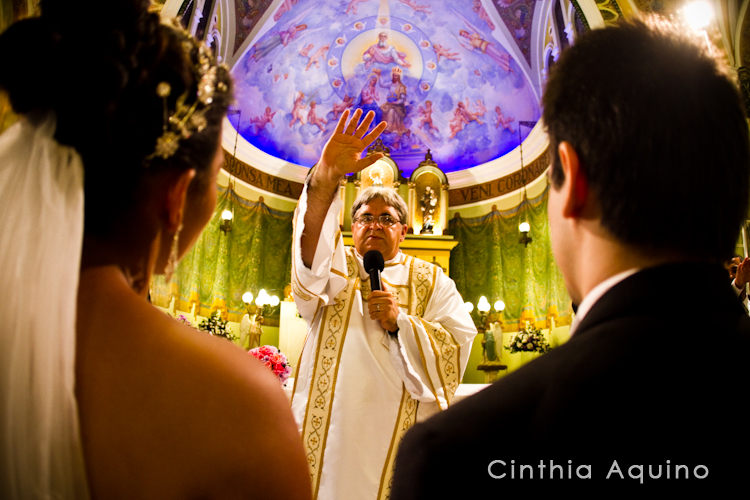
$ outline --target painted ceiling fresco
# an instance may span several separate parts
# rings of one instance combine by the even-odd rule
[[[234,47],[234,51],[238,50],[240,46],[250,33],[264,12],[272,2],[269,0],[238,0],[235,4],[236,11],[235,22],[236,20]]]
[[[528,66],[533,0],[495,0],[496,15],[490,16],[478,0],[433,1],[429,0],[343,0],[338,1],[286,0],[266,22],[271,24],[234,66],[238,112],[229,117],[244,138],[264,152],[299,165],[312,166],[342,112],[349,106],[372,110],[389,125],[381,138],[406,176],[423,159],[428,148],[442,171],[449,172],[468,168],[498,158],[518,146],[520,121],[537,121],[541,113],[536,95],[518,63]],[[505,48],[514,46],[527,60],[517,61]],[[531,131],[526,125],[520,129],[521,139]],[[509,39],[501,43],[503,33],[509,33]]]

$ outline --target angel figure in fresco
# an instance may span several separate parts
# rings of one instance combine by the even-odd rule
[[[433,132],[439,133],[439,129],[434,126],[432,119],[432,100],[427,100],[424,102],[424,106],[419,106],[417,110],[419,115],[419,119],[418,128],[420,129],[425,126],[427,127],[427,131],[431,133]]]
[[[333,115],[334,113],[334,118],[338,118],[343,112],[343,111],[352,106],[355,97],[346,94],[342,101],[333,104],[332,109]]]
[[[309,58],[309,54],[312,49],[315,45],[312,43],[307,43],[301,50],[300,48],[299,55],[300,55],[304,57]]]
[[[467,29],[463,29],[459,30],[457,40],[465,49],[483,54],[489,57],[499,65],[505,71],[511,71],[510,62],[510,55],[505,51],[500,48],[494,43],[483,38],[479,29],[470,23],[469,20],[458,11],[453,9],[454,13],[463,20]]]
[[[414,12],[422,12],[427,14],[431,14],[431,10],[429,5],[420,5],[416,3],[416,0],[397,0],[401,3],[413,9]]]
[[[276,112],[271,110],[270,106],[266,106],[264,114],[254,117],[250,118],[250,124],[256,127],[257,133],[264,129],[269,124],[273,126],[272,120]]]
[[[473,0],[472,10],[477,14],[479,18],[486,22],[490,31],[494,31],[495,27],[494,23],[490,19],[489,15],[482,5],[481,0]]]
[[[282,16],[282,15],[291,10],[292,6],[296,5],[298,2],[298,0],[282,0],[281,4],[276,12],[273,17],[274,21],[278,21]]]
[[[280,24],[278,29],[273,30],[262,38],[260,42],[256,44],[250,49],[249,56],[253,61],[257,61],[267,56],[273,51],[281,46],[285,47],[304,35],[308,36],[322,28],[317,28],[312,30],[308,30],[308,25],[303,22],[313,7],[310,7],[299,12],[287,22],[285,22],[283,26]]]
[[[474,112],[475,116],[484,118],[487,111],[487,109],[483,100],[478,98],[475,102],[475,110]],[[467,109],[468,107],[468,98],[466,101]]]
[[[307,115],[305,112],[304,95],[302,92],[298,92],[293,104],[292,115],[292,119],[289,124],[290,129],[296,122],[298,122],[303,125],[306,124],[307,119]]]
[[[468,50],[478,52],[488,56],[497,63],[500,67],[506,71],[511,71],[509,54],[498,49],[493,43],[483,39],[477,31],[470,32],[466,30],[459,30],[459,43]]]
[[[345,13],[347,14],[351,14],[356,15],[357,13],[357,4],[364,3],[365,3],[370,0],[350,0],[347,6]]]
[[[331,45],[327,44],[322,46],[309,57],[307,64],[304,71],[308,71],[310,67],[314,64],[316,68],[320,67],[319,61],[321,57],[322,57],[326,54]]]
[[[309,124],[317,126],[321,133],[325,131],[324,125],[327,124],[327,120],[321,117],[317,117],[316,112],[316,101],[311,101],[307,117]]]
[[[501,109],[499,105],[495,107],[495,112],[497,116],[496,118],[495,127],[496,129],[502,127],[512,133],[514,133],[514,129],[512,125],[514,120],[514,118],[510,116],[504,116]]]
[[[455,61],[460,59],[458,52],[451,52],[451,50],[436,43],[432,45],[435,53],[437,57],[437,61],[439,64],[441,56],[448,60],[453,60]]]
[[[473,121],[474,121],[481,125],[483,123],[475,112],[472,112],[464,102],[459,101],[454,111],[454,115],[449,124],[450,126],[450,134],[449,138],[452,139],[468,124]]]
[[[378,34],[378,41],[366,49],[362,56],[363,61],[367,70],[371,67],[373,63],[389,64],[394,63],[400,66],[409,67],[412,65],[406,60],[406,54],[396,50],[393,46],[388,43],[388,35],[385,31]]]
[[[290,42],[298,37],[303,30],[307,29],[307,24],[294,24],[284,29],[274,32],[266,38],[252,47],[249,54],[253,61],[258,61],[280,46],[287,46]]]

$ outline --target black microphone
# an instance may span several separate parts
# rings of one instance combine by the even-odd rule
[[[384,259],[382,253],[376,250],[371,250],[366,252],[363,258],[363,262],[365,270],[370,276],[371,290],[381,290],[380,274],[384,267]]]

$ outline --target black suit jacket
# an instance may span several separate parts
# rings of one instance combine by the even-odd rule
[[[750,414],[746,409],[750,392],[750,322],[730,287],[724,268],[701,264],[672,264],[640,271],[614,286],[593,306],[569,341],[505,377],[484,390],[409,430],[400,446],[392,486],[392,500],[431,498],[505,498],[512,493],[528,494],[573,492],[577,498],[630,497],[655,491],[695,492],[703,490],[716,494],[735,485],[747,493],[746,479],[750,465]]]

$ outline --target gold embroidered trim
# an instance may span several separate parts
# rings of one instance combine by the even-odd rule
[[[389,288],[392,293],[395,293],[399,307],[406,309],[408,304],[409,290],[408,285],[393,285],[381,277],[382,282]],[[372,292],[369,278],[361,281],[360,289],[363,302],[368,302],[371,292]]]
[[[409,281],[411,288],[411,294],[414,298],[410,302],[410,314],[421,317],[424,315],[427,304],[432,295],[436,280],[436,274],[437,268],[429,263],[415,258],[411,258],[410,269],[410,277]]]
[[[327,439],[338,369],[343,346],[350,318],[354,295],[359,283],[357,278],[348,282],[347,286],[337,297],[333,305],[326,306],[323,314],[313,370],[313,377],[310,383],[307,405],[303,422],[302,436],[310,472],[314,496],[317,496],[323,464],[325,445]]]
[[[440,407],[439,400],[435,388],[435,386],[431,378],[427,364],[426,358],[424,354],[424,350],[419,336],[417,327],[413,319],[409,318],[412,326],[412,330],[419,350],[420,356],[424,370],[426,376],[430,385],[430,389],[439,407]]]
[[[436,369],[440,378],[447,404],[450,406],[451,402],[459,384],[458,375],[460,366],[460,350],[458,345],[450,334],[443,328],[432,324],[419,317],[431,343],[435,358]],[[437,341],[440,345],[435,345]]]
[[[330,272],[346,279],[348,279],[348,276],[341,271],[338,270],[334,268],[331,268]]]
[[[419,403],[411,397],[402,383],[402,396],[387,456],[382,470],[380,484],[377,499],[388,499],[390,495],[393,473],[398,447],[405,433],[416,421],[417,412]]]

